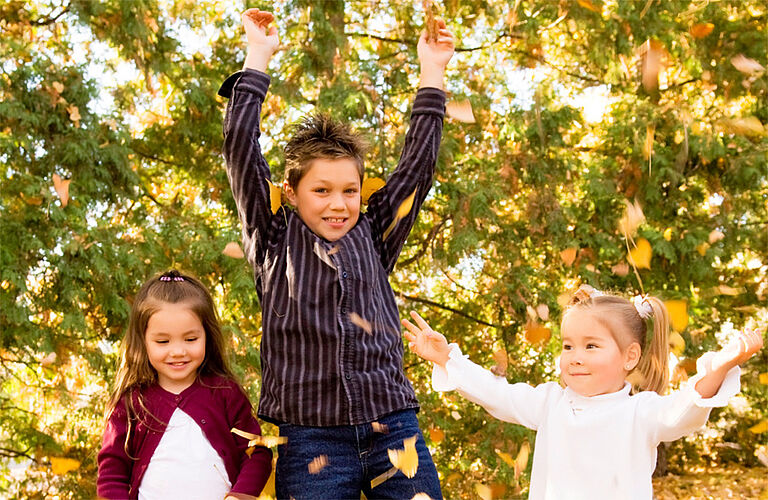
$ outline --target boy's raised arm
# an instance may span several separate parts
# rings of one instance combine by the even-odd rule
[[[446,66],[453,55],[455,50],[453,37],[443,20],[437,20],[437,38],[433,41],[428,41],[426,30],[421,35],[418,44],[417,49],[420,65],[420,77],[419,88],[430,87],[443,89]]]
[[[253,8],[245,11],[242,15],[242,21],[246,33],[248,44],[248,49],[244,65],[244,69],[254,69],[262,72],[266,72],[269,61],[278,47],[279,41],[277,33],[277,27],[268,25],[274,21],[274,16],[269,12],[263,11]]]

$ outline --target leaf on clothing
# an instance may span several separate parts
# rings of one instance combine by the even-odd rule
[[[639,238],[634,248],[630,250],[627,259],[631,265],[638,269],[650,269],[650,264],[652,256],[652,249],[650,244],[646,238]]]
[[[697,23],[690,28],[690,32],[693,37],[697,39],[703,38],[709,35],[713,30],[715,25],[712,23]]]
[[[228,242],[222,252],[226,256],[237,259],[241,259],[245,257],[243,250],[237,242]]]
[[[383,232],[382,240],[386,240],[398,222],[409,214],[413,206],[417,189],[415,189],[399,206],[394,218],[387,229]]]
[[[687,311],[687,300],[669,300],[664,302],[670,318],[670,324],[673,329],[678,332],[681,332],[685,330],[688,324],[689,318]]]
[[[64,457],[50,457],[52,472],[57,475],[63,475],[69,472],[76,470],[81,466],[81,462],[75,459]]]
[[[460,101],[451,101],[446,104],[446,116],[457,121],[465,123],[476,123],[471,103],[468,99],[465,99]]]
[[[327,455],[321,455],[316,457],[310,462],[308,466],[308,470],[310,474],[318,474],[322,469],[328,465],[328,459]]]
[[[754,60],[743,55],[744,54],[739,54],[731,58],[732,65],[739,71],[748,75],[758,74],[764,71],[765,69],[761,64]]]
[[[69,186],[72,179],[62,179],[59,175],[54,173],[52,177],[54,188],[58,195],[60,199],[62,207],[66,207],[68,203],[69,197]]]
[[[329,256],[339,252],[340,248],[339,244],[335,245],[329,250],[328,249],[327,255]]]
[[[270,179],[266,179],[269,186],[270,207],[273,214],[276,214],[280,208],[282,204],[282,192],[281,188],[273,183]]]
[[[560,252],[560,256],[566,266],[572,265],[575,260],[577,254],[578,248],[574,247],[564,249]]]
[[[383,179],[374,177],[370,178],[366,177],[363,181],[361,188],[361,201],[363,204],[367,204],[371,195],[386,185],[386,183]]]
[[[415,475],[418,467],[418,455],[415,446],[417,437],[415,434],[413,437],[407,438],[403,441],[404,448],[403,450],[395,449],[388,449],[388,455],[391,463],[407,477],[412,479]]]
[[[368,334],[372,336],[373,332],[371,323],[360,316],[356,312],[352,312],[348,314],[348,316],[351,322],[366,332]]]
[[[371,481],[371,489],[372,489],[383,483],[390,478],[394,476],[398,472],[398,468],[393,466],[392,468],[378,476]]]
[[[496,376],[505,377],[508,366],[508,358],[507,353],[504,349],[501,349],[494,351],[493,356],[495,361],[495,365],[491,368],[491,372]]]
[[[445,435],[444,431],[436,427],[431,427],[428,432],[431,440],[433,443],[438,444],[444,439]]]
[[[411,500],[433,500],[429,495],[423,492],[420,492],[413,496]]]
[[[287,442],[287,438],[279,436],[264,436],[240,430],[236,428],[232,428],[230,432],[244,438],[249,440],[246,452],[247,456],[250,457],[256,446],[260,446],[269,448],[274,447]]]

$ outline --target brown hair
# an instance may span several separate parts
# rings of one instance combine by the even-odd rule
[[[291,188],[295,190],[299,182],[311,166],[314,159],[334,159],[349,158],[356,163],[361,182],[364,175],[364,156],[368,148],[368,143],[360,134],[354,131],[346,124],[334,119],[327,114],[317,113],[308,116],[293,126],[293,136],[286,145],[284,149],[286,163],[285,172],[285,178]]]
[[[669,317],[664,303],[656,297],[647,296],[641,297],[640,302],[650,305],[649,317],[654,321],[650,339],[647,339],[647,322],[641,315],[633,302],[621,297],[600,292],[588,285],[582,285],[574,296],[566,314],[573,310],[593,310],[600,313],[593,317],[607,328],[622,350],[636,341],[641,347],[641,358],[633,371],[637,372],[641,379],[634,389],[655,391],[661,395],[668,385],[669,327]]]
[[[144,414],[158,420],[147,411],[139,389],[157,383],[157,371],[150,365],[145,342],[145,333],[150,317],[161,308],[163,304],[187,303],[190,309],[200,320],[205,332],[205,357],[198,370],[198,375],[220,376],[236,382],[236,378],[230,368],[227,356],[227,345],[222,332],[213,299],[204,285],[192,276],[172,270],[151,278],[141,287],[132,304],[128,328],[120,349],[120,363],[113,390],[107,406],[107,415],[110,415],[124,396],[127,415],[128,429],[126,437],[126,453],[133,420],[145,420]]]

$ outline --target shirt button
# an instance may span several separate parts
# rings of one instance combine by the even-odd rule
[[[176,395],[178,396],[174,396],[176,397],[174,398],[176,402],[179,402],[181,398],[179,397],[181,396]]]
[[[346,372],[345,377],[348,380],[352,379],[351,378],[351,374],[347,373]]]
[[[341,308],[341,312],[342,314],[346,314],[346,308]]]
[[[347,278],[348,277],[348,273],[347,272],[343,272],[342,275],[343,278]]]
[[[205,419],[201,419],[201,424],[204,424],[202,425],[206,424],[206,420]]]

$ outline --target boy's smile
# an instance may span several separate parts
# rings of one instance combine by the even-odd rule
[[[294,190],[286,184],[285,191],[289,200],[295,207],[300,218],[314,233],[329,241],[337,241],[354,227],[359,218],[361,201],[360,194],[360,175],[356,164],[351,158],[340,158],[338,159],[315,159]]]

